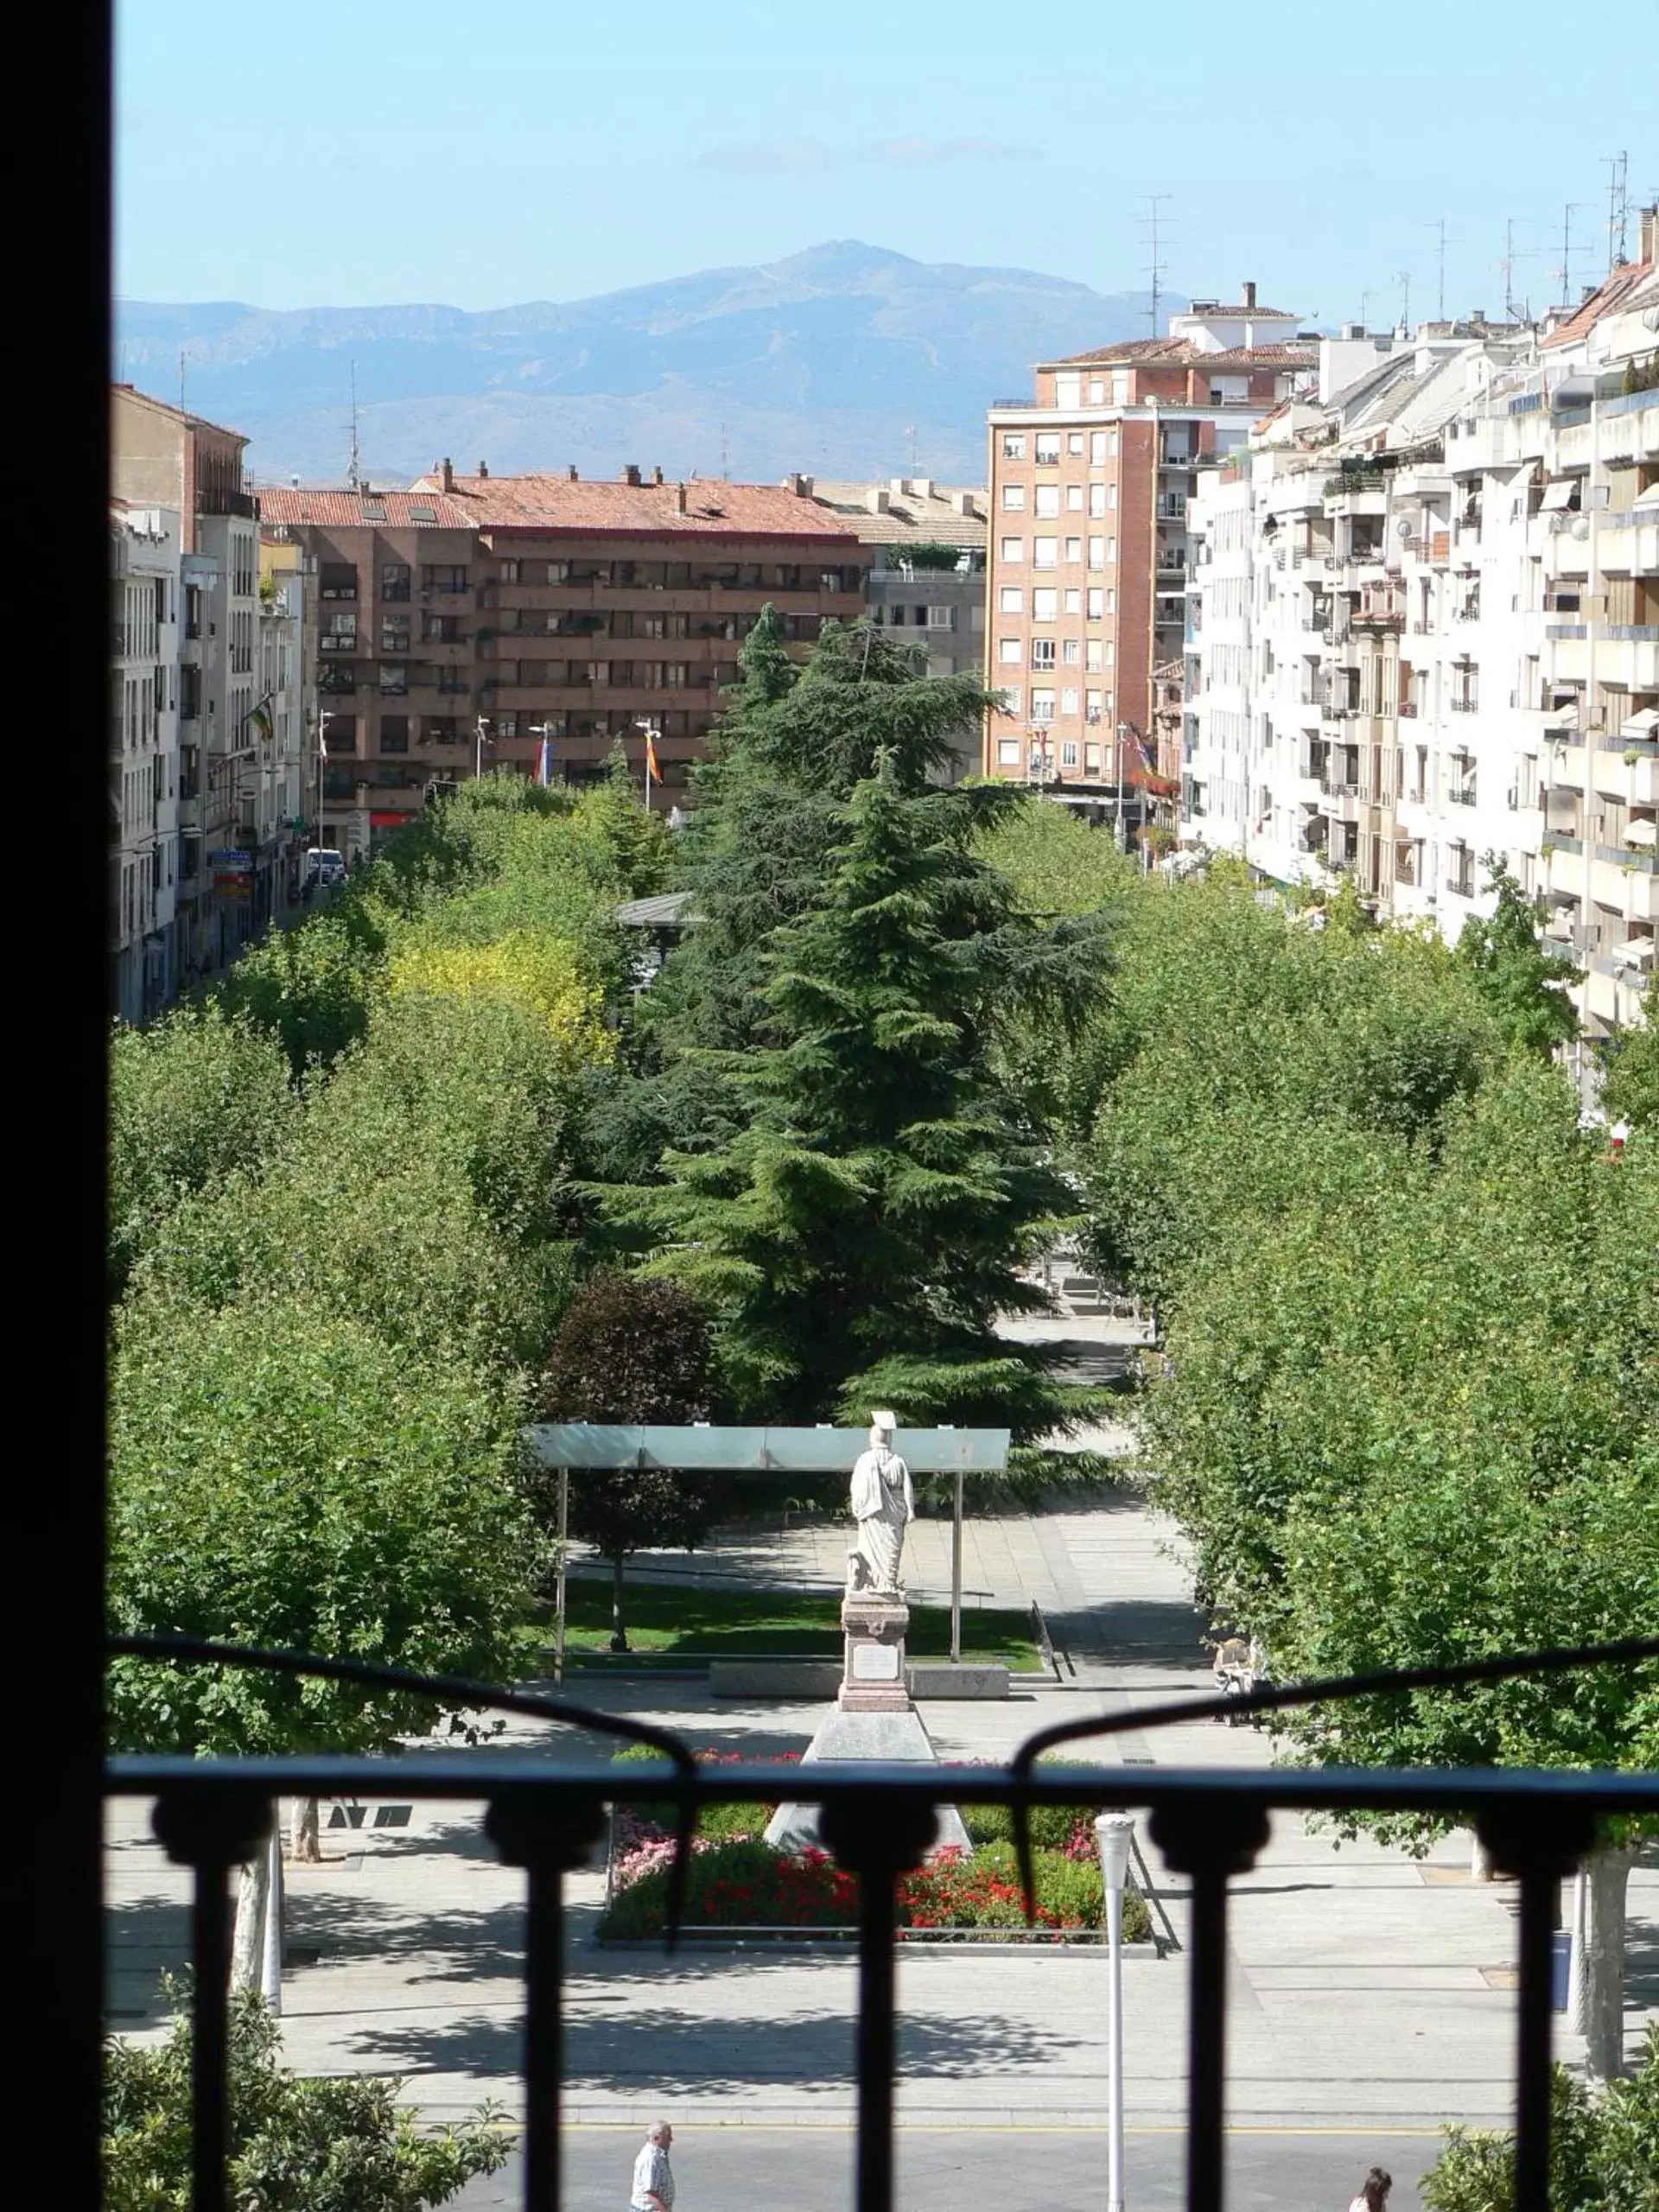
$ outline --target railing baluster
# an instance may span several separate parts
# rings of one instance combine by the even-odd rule
[[[859,2005],[855,2036],[857,2107],[855,2212],[892,2212],[894,2163],[894,2109],[897,2063],[894,1885],[899,1873],[918,1866],[938,1834],[935,1808],[912,1801],[894,1802],[875,1791],[824,1807],[820,1831],[838,1862],[855,1871],[860,1879]]]
[[[1171,1866],[1192,1878],[1188,2049],[1187,2212],[1223,2212],[1224,2178],[1226,1961],[1228,1885],[1233,1876],[1249,1870],[1269,1836],[1267,1815],[1257,1807],[1200,1799],[1192,1803],[1159,1808],[1152,1815],[1148,1832]]]
[[[1558,1885],[1589,1847],[1594,1837],[1594,1823],[1582,1815],[1540,1807],[1520,1817],[1510,1812],[1484,1817],[1476,1825],[1496,1868],[1519,1878],[1516,2187],[1515,2212],[1549,2212],[1552,2109],[1554,1904]]]
[[[154,1831],[173,1860],[190,1866],[193,1874],[192,1930],[193,1994],[192,2015],[191,2152],[193,2212],[222,2212],[226,2201],[228,2132],[229,1974],[232,1927],[227,1883],[230,1868],[247,1863],[264,1838],[274,1809],[270,1801],[245,1788],[168,1791],[158,1800],[152,1818]]]
[[[594,1801],[571,1802],[546,1789],[504,1792],[492,1802],[486,1821],[486,1832],[506,1862],[524,1867],[527,1877],[525,1952],[526,2002],[524,2053],[525,2212],[558,2212],[561,2191],[563,2063],[563,1873],[583,1865],[603,1828],[603,1808]]]

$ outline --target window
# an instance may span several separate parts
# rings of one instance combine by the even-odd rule
[[[1060,750],[1060,760],[1062,767],[1076,768],[1078,764],[1078,749],[1076,741],[1062,741]]]
[[[327,615],[320,641],[321,650],[326,652],[351,652],[355,650],[357,636],[357,619],[355,613],[334,612]]]
[[[518,734],[518,715],[517,710],[509,710],[498,715],[495,719],[495,734],[499,739],[515,739]]]
[[[1102,378],[1090,378],[1088,387],[1089,404],[1092,405],[1100,405],[1105,403],[1105,385]]]
[[[423,564],[422,574],[423,590],[456,593],[466,591],[467,583],[467,570],[464,564],[442,563]]]
[[[406,753],[409,749],[409,717],[405,715],[382,715],[379,725],[379,749],[382,753]]]
[[[1035,442],[1035,460],[1039,465],[1054,466],[1059,463],[1061,447],[1060,433],[1055,432],[1037,432]]]
[[[1080,660],[1080,641],[1073,637],[1064,640],[1062,647],[1062,661],[1070,665],[1077,665]]]
[[[1117,559],[1117,549],[1116,537],[1109,537],[1106,544],[1106,559],[1109,565],[1115,565]]]
[[[504,559],[500,564],[499,581],[503,584],[518,585],[520,581],[520,562],[516,559]]]
[[[1099,537],[1090,537],[1088,542],[1088,564],[1090,569],[1096,570],[1103,569],[1105,563],[1105,540]]]
[[[926,608],[926,627],[931,631],[950,631],[955,627],[955,609],[950,606],[930,604]]]
[[[1002,486],[1001,505],[1006,511],[1023,511],[1027,505],[1026,488],[1023,484],[1006,483]]]
[[[854,582],[849,586],[846,581],[843,570],[837,569],[822,570],[819,575],[818,588],[823,593],[840,594],[847,590],[859,588],[861,571],[853,570]]]
[[[999,541],[999,556],[1001,562],[1008,565],[1021,564],[1024,560],[1024,542],[1022,538],[1005,537]]]
[[[1076,715],[1078,710],[1078,693],[1076,689],[1068,687],[1061,690],[1060,709],[1065,715]],[[1076,766],[1075,747],[1073,749],[1071,765]]]
[[[1072,484],[1065,487],[1065,503],[1068,512],[1081,512],[1084,506],[1084,487],[1080,484]]]
[[[664,676],[666,688],[683,688],[689,680],[689,664],[682,663],[668,663],[664,665]]]
[[[1058,407],[1074,409],[1082,404],[1082,373],[1076,371],[1062,371],[1057,373],[1055,382],[1056,404]]]
[[[1092,721],[1098,719],[1102,711],[1103,694],[1100,690],[1091,689],[1085,691],[1085,709],[1088,718]]]
[[[1090,460],[1092,465],[1103,465],[1107,458],[1107,433],[1102,429],[1090,433]]]
[[[381,662],[378,668],[378,690],[382,696],[403,696],[408,695],[407,667],[402,664]]]
[[[1027,452],[1027,441],[1025,432],[1004,431],[1001,439],[1001,457],[1006,460],[1024,461]]]
[[[1089,620],[1099,620],[1103,618],[1104,610],[1104,593],[1100,588],[1090,588],[1087,594],[1087,614]]]
[[[514,608],[499,610],[496,619],[499,632],[503,635],[512,635],[519,632],[521,627],[534,627],[536,620],[532,613],[529,623],[522,623],[520,611]]]
[[[1057,519],[1060,512],[1060,486],[1056,484],[1040,484],[1035,487],[1034,512],[1039,518]]]
[[[1053,721],[1055,711],[1055,692],[1051,689],[1034,688],[1032,692],[1030,719],[1033,724],[1046,724]]]
[[[1084,448],[1084,434],[1079,430],[1068,432],[1066,439],[1066,450],[1069,456],[1082,457]]]
[[[1098,744],[1089,743],[1084,746],[1084,772],[1090,774],[1099,774],[1101,768],[1101,748]]]
[[[1084,542],[1080,537],[1068,537],[1065,542],[1065,560],[1068,565],[1081,564],[1084,556]]]
[[[1128,370],[1113,370],[1111,376],[1111,404],[1122,406],[1128,404],[1130,393],[1130,375]]]
[[[1052,621],[1057,618],[1058,594],[1053,588],[1037,588],[1033,590],[1032,600],[1033,620],[1041,621]]]
[[[1023,592],[1020,587],[1001,587],[998,594],[998,612],[1004,613],[1020,614],[1023,610]]]
[[[1090,637],[1086,642],[1086,667],[1091,671],[1102,671],[1104,665],[1103,640]]]
[[[319,595],[323,601],[355,600],[358,594],[358,573],[355,565],[336,563],[322,563],[320,568]]]
[[[1107,486],[1102,482],[1090,485],[1089,491],[1089,511],[1091,516],[1097,518],[1103,517],[1107,511]]]
[[[1058,566],[1058,540],[1052,536],[1038,536],[1033,539],[1033,564],[1034,568],[1052,569]]]
[[[1018,766],[1020,760],[1020,747],[1019,739],[1004,739],[997,741],[997,758],[999,765]]]
[[[1038,638],[1032,640],[1032,664],[1033,668],[1052,669],[1055,664],[1055,641],[1051,638]]]
[[[380,624],[379,650],[382,654],[403,655],[408,652],[410,640],[410,622],[408,614],[396,615],[383,614]]]
[[[1082,612],[1082,593],[1077,588],[1066,588],[1064,595],[1064,609],[1066,614],[1072,616],[1080,615]]]
[[[1007,665],[1018,665],[1021,660],[1021,641],[1016,638],[1004,638],[998,640],[998,664]]]

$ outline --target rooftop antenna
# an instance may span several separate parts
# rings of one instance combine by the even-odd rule
[[[1436,320],[1443,322],[1446,319],[1446,259],[1448,243],[1458,244],[1456,240],[1447,241],[1446,218],[1442,217],[1425,227],[1433,228],[1437,233],[1437,265],[1438,277]]]
[[[1410,331],[1410,297],[1411,278],[1409,270],[1405,270],[1395,273],[1402,288],[1401,328],[1408,334]]]
[[[1369,328],[1369,302],[1375,294],[1373,289],[1368,289],[1362,291],[1360,297],[1360,314],[1359,320],[1363,328]]]
[[[355,366],[354,359],[349,364],[350,413],[347,480],[350,490],[359,491],[361,480],[359,429],[359,414],[355,389]]]
[[[182,415],[186,410],[186,348],[181,345],[178,358],[178,402],[179,410]]]
[[[1617,156],[1604,157],[1610,169],[1608,230],[1610,272],[1627,263],[1627,238],[1629,214],[1628,186],[1628,151],[1620,151]]]
[[[1149,280],[1149,319],[1151,334],[1155,339],[1160,334],[1164,274],[1161,254],[1164,220],[1160,213],[1161,206],[1173,196],[1167,193],[1142,194],[1142,201],[1149,212],[1139,220],[1147,238],[1150,257],[1147,265]]]
[[[1567,308],[1572,308],[1571,260],[1573,251],[1571,216],[1583,207],[1583,203],[1565,203],[1563,212],[1562,238],[1562,259],[1559,270],[1551,271],[1551,275],[1559,275],[1561,287],[1560,305]]]
[[[1513,243],[1514,221],[1513,218],[1505,219],[1504,254],[1497,267],[1504,283],[1504,313],[1510,321],[1530,324],[1533,320],[1529,300],[1516,300],[1513,282],[1516,263],[1519,258],[1530,257],[1538,249],[1516,249]]]

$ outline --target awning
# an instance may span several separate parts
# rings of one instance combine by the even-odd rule
[[[1637,966],[1651,963],[1655,950],[1655,939],[1650,937],[1627,939],[1611,948],[1611,956],[1615,961]]]
[[[1651,736],[1659,728],[1659,708],[1649,707],[1640,709],[1627,718],[1621,726],[1620,735],[1636,738]]]
[[[1543,511],[1563,510],[1572,505],[1578,487],[1577,480],[1554,480],[1546,486],[1541,505]]]
[[[1652,846],[1659,837],[1659,823],[1647,818],[1637,818],[1627,823],[1624,841],[1627,846]]]
[[[1651,508],[1659,508],[1659,483],[1656,483],[1637,494],[1632,503],[1633,508],[1642,510]]]

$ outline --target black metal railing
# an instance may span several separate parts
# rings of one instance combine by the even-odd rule
[[[1167,1725],[1659,1658],[1659,1637],[1193,1699],[1062,1722],[1033,1734],[1007,1768],[721,1764],[702,1767],[672,1732],[544,1695],[380,1667],[168,1638],[121,1637],[113,1649],[167,1662],[262,1668],[426,1691],[457,1709],[506,1711],[641,1743],[662,1752],[670,1771],[630,1768],[626,1793],[675,1805],[677,1847],[668,1903],[670,1949],[683,1916],[690,1842],[700,1808],[721,1802],[809,1798],[822,1807],[821,1834],[836,1860],[859,1877],[855,2212],[892,2212],[896,2038],[894,1884],[931,1846],[940,1803],[1004,1804],[1014,1808],[1017,1847],[1030,1900],[1029,1808],[1087,1802],[1103,1809],[1149,1809],[1151,1834],[1170,1866],[1190,1878],[1187,2212],[1222,2212],[1224,2143],[1227,1923],[1230,1883],[1255,1864],[1275,1809],[1340,1815],[1417,1812],[1472,1825],[1499,1869],[1519,1880],[1516,2212],[1548,2212],[1553,1925],[1556,1885],[1590,1848],[1605,1819],[1659,1815],[1659,1775],[1633,1772],[1305,1768],[1242,1770],[1038,1764],[1044,1754],[1081,1739]],[[457,1752],[407,1758],[308,1757],[204,1760],[150,1754],[115,1757],[106,1772],[109,1794],[155,1798],[154,1828],[172,1859],[193,1869],[192,2212],[224,2212],[231,1870],[253,1857],[280,1796],[384,1796],[486,1802],[486,1834],[526,1878],[524,2183],[525,2212],[556,2212],[561,2199],[564,1874],[585,1862],[620,1790],[617,1767],[589,1759],[550,1767],[544,1758]]]

